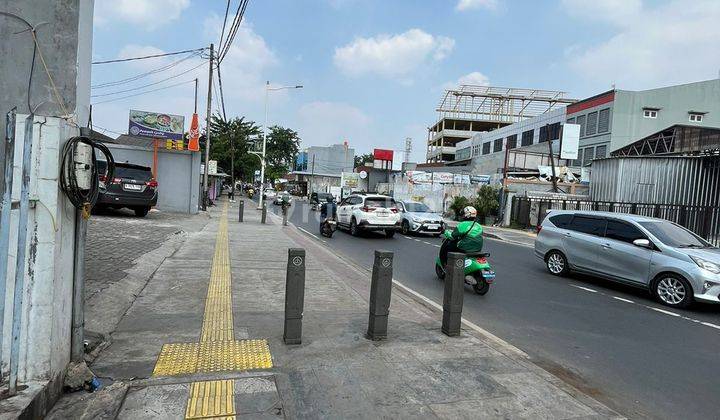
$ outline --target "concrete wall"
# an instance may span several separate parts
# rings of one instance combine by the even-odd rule
[[[171,151],[164,149],[158,149],[158,203],[156,208],[163,211],[187,213],[194,214],[198,213],[199,200],[200,170],[201,156],[200,152],[180,151]],[[116,162],[124,162],[151,167],[153,166],[153,150],[134,146],[105,143],[110,149]]]
[[[637,92],[617,90],[616,94],[612,125],[613,129],[610,150],[616,150],[638,140],[675,124],[683,124],[708,127],[720,127],[720,79],[706,81]],[[656,119],[643,118],[643,107],[653,107],[660,108]],[[701,123],[689,122],[689,111],[695,111],[706,112]]]

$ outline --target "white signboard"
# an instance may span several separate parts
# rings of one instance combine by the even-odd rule
[[[434,183],[449,183],[449,184],[453,183],[454,179],[454,175],[452,173],[444,172],[434,172],[432,175],[432,179]]]
[[[455,173],[453,182],[456,184],[470,184],[470,176],[467,174],[456,174]]]
[[[209,160],[208,165],[208,174],[211,175],[216,175],[217,173],[217,161],[215,160]]]
[[[560,159],[569,159],[574,160],[578,158],[580,124],[564,124],[562,131],[562,135],[560,155]]]
[[[422,171],[407,171],[407,175],[412,183],[417,184],[429,184],[431,181],[431,173],[426,172]]]
[[[354,173],[342,172],[341,177],[341,188],[357,189],[359,185],[360,175],[359,173]]]

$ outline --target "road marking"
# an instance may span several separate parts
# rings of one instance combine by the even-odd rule
[[[620,297],[616,296],[611,296],[612,298],[623,302],[630,303],[635,303],[634,301]]]
[[[424,243],[429,245],[433,245],[433,244],[426,241],[421,241]]]
[[[699,322],[703,325],[713,328],[718,329],[720,330],[720,325],[713,324],[708,322]]]
[[[412,239],[417,242],[423,242],[421,240],[417,239]]]
[[[662,313],[673,316],[677,317],[681,317],[681,315],[680,314],[665,310],[651,306],[645,306],[646,308]]]
[[[590,292],[594,293],[598,293],[598,291],[593,289],[577,285],[571,284],[569,285],[571,286],[580,289]]]
[[[312,236],[313,237],[317,239],[321,239],[319,237],[303,228],[298,226],[297,228],[307,234]]]

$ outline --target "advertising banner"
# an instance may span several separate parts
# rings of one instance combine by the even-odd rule
[[[454,174],[453,184],[470,184],[470,175],[466,174]]]
[[[354,173],[342,172],[341,177],[341,188],[346,188],[351,190],[359,187],[360,173]]]
[[[432,181],[435,183],[446,183],[450,184],[454,182],[454,174],[447,172],[435,172],[433,173],[432,174]]]
[[[432,179],[432,174],[427,172],[421,171],[408,171],[407,174],[410,182],[416,184],[427,184],[431,183]]]
[[[192,117],[190,129],[189,133],[189,137],[188,150],[193,151],[200,151],[199,144],[199,125],[198,116],[195,112]]]
[[[560,157],[562,159],[570,159],[574,160],[578,158],[580,125],[576,124],[564,124],[562,134]]]
[[[490,176],[488,175],[471,175],[470,178],[470,182],[474,184],[485,184],[489,185],[490,183]]]
[[[182,140],[184,132],[184,117],[182,116],[158,113],[134,110],[130,110],[128,132],[131,135],[159,139]]]

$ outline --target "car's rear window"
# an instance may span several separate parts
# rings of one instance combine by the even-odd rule
[[[581,216],[574,216],[568,228],[572,230],[588,234],[602,236],[605,230],[606,222],[604,219]]]
[[[366,198],[365,201],[365,205],[369,207],[384,208],[392,208],[396,207],[396,203],[394,199],[390,198]]]
[[[139,181],[144,181],[146,182],[152,180],[152,172],[148,169],[142,169],[133,167],[129,167],[116,165],[115,170],[114,177],[126,179],[133,179]]]

